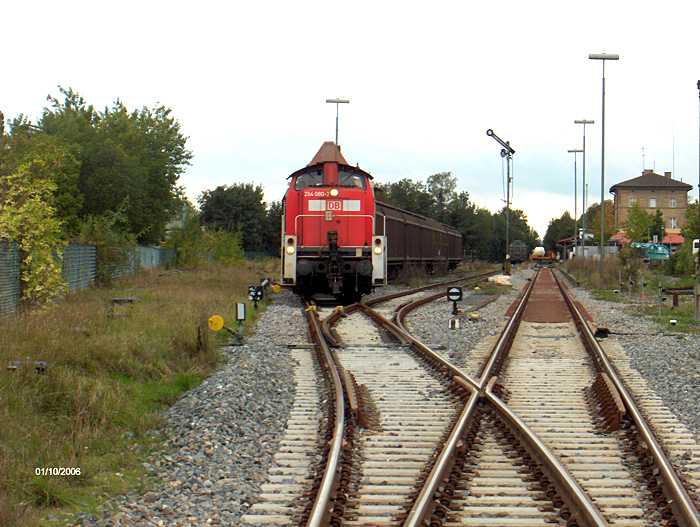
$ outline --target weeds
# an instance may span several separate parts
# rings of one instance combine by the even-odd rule
[[[105,289],[94,289],[67,297],[58,307],[5,319],[0,325],[0,525],[39,525],[39,518],[51,511],[98,505],[100,496],[113,495],[128,488],[145,488],[142,457],[157,445],[148,431],[161,426],[158,411],[198,384],[222,361],[217,347],[227,342],[227,335],[211,333],[206,323],[209,316],[219,314],[227,321],[234,320],[235,302],[246,300],[248,284],[259,284],[259,277],[271,274],[274,262],[262,267],[249,266],[228,267],[217,265],[203,266],[189,272],[160,274],[154,269]],[[26,359],[49,362],[47,374],[39,375],[30,367],[12,373],[4,368],[7,361]],[[80,475],[50,476],[36,471],[42,468],[80,468]],[[126,306],[114,306],[112,298],[133,296],[136,301]]]
[[[424,266],[416,265],[406,265],[401,268],[393,282],[397,284],[409,287],[416,287],[427,282],[429,274]]]
[[[680,296],[678,308],[671,307],[671,294],[665,294],[659,311],[659,287],[675,287],[691,285],[695,280],[691,277],[679,278],[665,275],[661,267],[643,268],[628,259],[606,258],[604,268],[604,288],[600,289],[600,261],[596,259],[573,259],[565,263],[565,270],[577,279],[582,287],[591,290],[595,299],[630,304],[636,306],[632,315],[652,317],[665,332],[697,334],[699,329],[698,324],[694,319],[693,296]],[[675,325],[670,321],[675,320]]]

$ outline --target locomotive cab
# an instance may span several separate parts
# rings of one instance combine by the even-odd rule
[[[374,287],[386,284],[386,270],[385,237],[375,235],[375,204],[371,175],[356,167],[349,166],[334,143],[326,142],[308,166],[290,175],[290,185],[283,200],[282,281],[303,291],[331,293],[348,301],[355,301]]]

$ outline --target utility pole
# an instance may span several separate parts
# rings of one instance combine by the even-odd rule
[[[695,255],[696,263],[696,283],[694,287],[694,321],[700,321],[700,253]],[[699,159],[698,163],[699,177],[699,183],[698,190],[699,188],[698,207],[698,236],[700,240],[700,125],[699,128]],[[700,97],[700,80],[698,80],[697,85],[699,92],[699,99]]]

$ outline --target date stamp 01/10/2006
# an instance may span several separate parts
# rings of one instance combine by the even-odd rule
[[[68,467],[70,468],[58,467],[37,467],[34,471],[36,476],[76,476],[81,475],[81,468],[76,468]]]

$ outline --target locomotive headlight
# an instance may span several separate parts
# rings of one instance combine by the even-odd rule
[[[286,252],[291,255],[294,254],[295,250],[295,247],[291,245],[286,247]]]
[[[333,189],[330,190],[330,196],[334,197],[338,196],[338,189],[333,188]]]
[[[374,252],[374,254],[379,255],[381,254],[383,250],[381,246],[375,246],[373,250]]]

